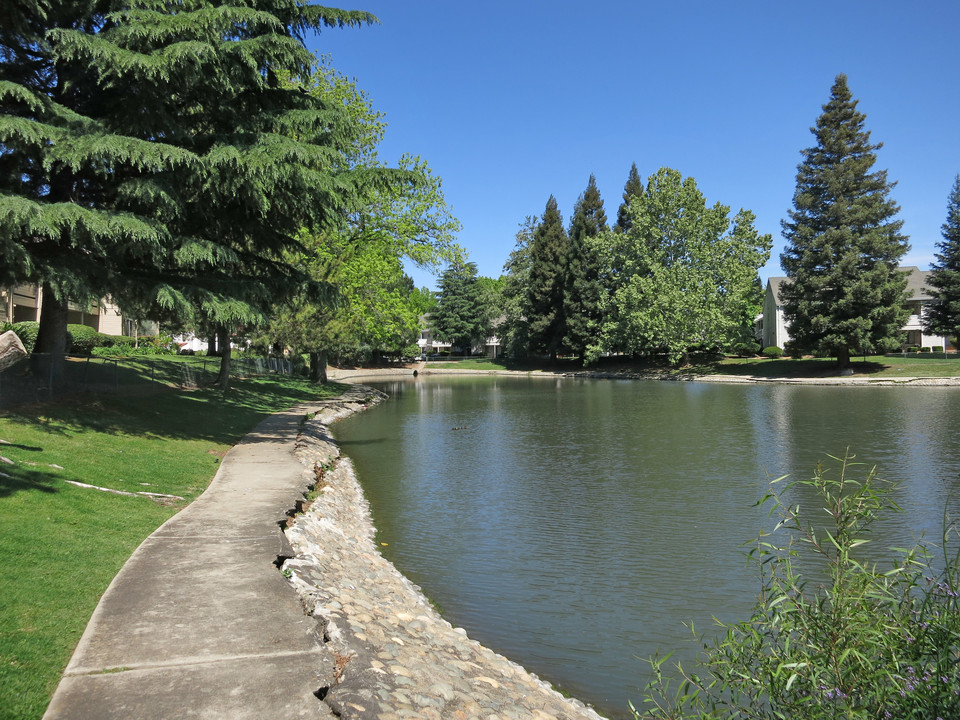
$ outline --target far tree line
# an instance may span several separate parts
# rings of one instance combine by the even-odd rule
[[[577,201],[567,227],[552,195],[540,217],[528,217],[516,235],[516,244],[497,282],[501,294],[485,311],[474,308],[460,322],[457,307],[472,307],[462,296],[475,280],[475,268],[461,261],[444,274],[434,328],[440,337],[467,346],[495,333],[510,356],[572,356],[589,365],[603,355],[658,356],[680,363],[695,351],[720,352],[752,345],[763,296],[758,271],[769,260],[772,236],[756,232],[753,213],[742,208],[731,217],[728,205],[708,205],[693,179],[663,167],[642,183],[635,164],[630,169],[615,222],[610,226],[593,175]],[[812,129],[817,144],[803,150],[792,207],[781,225],[787,244],[780,258],[789,280],[780,287],[794,354],[812,353],[835,357],[843,368],[853,354],[883,353],[901,345],[907,315],[906,275],[897,269],[909,246],[885,170],[874,170],[879,143],[873,144],[843,74],[836,77],[829,100]],[[960,332],[960,176],[956,177],[948,205],[948,215],[927,290],[935,298],[922,318],[926,331],[955,336]]]

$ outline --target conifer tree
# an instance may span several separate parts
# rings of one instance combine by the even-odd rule
[[[960,336],[960,175],[957,175],[948,200],[946,221],[942,227],[943,241],[938,243],[937,261],[932,264],[928,281],[934,300],[927,308],[922,320],[926,332],[947,335]]]
[[[622,202],[618,210],[617,219],[614,229],[617,232],[624,232],[628,230],[632,227],[632,222],[629,210],[632,199],[642,195],[644,191],[644,184],[638,172],[636,163],[633,163],[629,172],[622,196]]]
[[[39,1],[5,3],[0,30],[0,285],[9,286],[25,282],[43,285],[44,298],[37,352],[61,353],[65,350],[67,299],[83,302],[99,299],[108,289],[116,266],[128,259],[153,258],[162,251],[170,236],[146,207],[152,203],[131,203],[128,196],[138,178],[196,164],[194,155],[153,138],[147,141],[104,120],[111,108],[124,100],[115,88],[100,87],[96,73],[85,64],[68,62],[61,53],[63,36],[71,33],[96,39],[108,26],[107,3],[81,0],[53,3]]]
[[[569,231],[569,246],[566,267],[564,303],[564,313],[566,320],[566,330],[565,345],[576,353],[584,362],[587,346],[596,340],[599,330],[601,318],[600,302],[601,298],[600,262],[595,245],[587,241],[608,229],[602,199],[596,185],[595,175],[591,174],[585,191],[577,200]]]
[[[431,322],[438,339],[447,342],[460,349],[463,354],[470,354],[474,343],[484,338],[484,319],[476,263],[466,261],[462,258],[455,258],[441,276],[437,307],[432,314]]]
[[[870,144],[870,133],[864,129],[865,115],[857,110],[857,101],[853,99],[844,74],[836,77],[830,98],[812,131],[818,144],[802,151],[804,161],[799,165],[792,209],[782,224],[787,245],[780,261],[789,278],[780,288],[790,333],[797,348],[835,354],[840,368],[846,367],[852,352],[884,351],[895,345],[909,311],[905,307],[906,276],[897,266],[909,247],[908,238],[901,233],[902,221],[894,219],[899,209],[889,194],[895,183],[888,182],[886,170],[873,170],[880,144]]]
[[[286,260],[302,229],[320,232],[340,224],[369,189],[407,180],[382,168],[353,170],[342,159],[351,146],[352,120],[343,108],[289,84],[287,78],[308,78],[316,60],[303,44],[306,32],[375,21],[368,13],[337,10],[283,0],[265,0],[254,7],[238,0],[195,0],[185,6],[152,0],[142,0],[111,12],[79,1],[29,7],[16,27],[30,27],[31,36],[3,33],[3,57],[15,59],[0,81],[6,113],[0,118],[0,142],[4,146],[0,210],[4,257],[14,258],[4,282],[44,282],[64,302],[82,292],[95,297],[111,292],[122,306],[126,298],[171,315],[193,315],[195,323],[217,325],[221,333],[238,323],[260,322],[278,299],[309,289],[316,295],[324,288]],[[224,383],[230,360],[227,352],[220,377]]]
[[[528,294],[531,260],[530,254],[533,238],[539,219],[531,214],[522,222],[515,236],[515,246],[504,265],[504,279],[502,292],[504,320],[497,330],[502,346],[507,354],[512,357],[521,357],[529,352],[529,325]]]
[[[531,352],[548,354],[552,357],[558,357],[563,350],[566,333],[566,320],[564,312],[564,298],[566,263],[569,253],[569,241],[556,199],[550,195],[540,222],[534,232],[530,250],[530,273],[527,298],[529,348]]]

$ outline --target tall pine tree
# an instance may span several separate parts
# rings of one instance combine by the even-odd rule
[[[587,346],[596,340],[600,328],[601,314],[600,304],[601,298],[600,262],[596,248],[589,240],[607,229],[607,222],[602,199],[596,185],[595,176],[591,174],[585,191],[577,200],[569,231],[569,246],[566,266],[564,304],[566,327],[565,345],[577,354],[582,363],[585,359]]]
[[[924,329],[932,333],[955,336],[960,335],[960,175],[957,175],[947,204],[947,218],[942,228],[943,241],[936,245],[939,251],[936,255],[937,261],[932,265],[928,281],[934,300],[927,308],[923,318]]]
[[[543,353],[555,358],[563,352],[566,333],[566,320],[564,310],[564,299],[566,264],[569,253],[569,241],[556,199],[550,195],[544,213],[534,233],[530,249],[530,272],[527,299],[529,350],[535,353]]]
[[[469,355],[475,343],[484,339],[485,321],[478,279],[476,263],[468,262],[461,258],[455,258],[441,275],[437,306],[431,317],[431,323],[438,339],[447,342],[460,349],[462,354]]]
[[[632,220],[629,210],[632,199],[642,195],[644,191],[644,183],[639,175],[636,164],[637,163],[633,163],[629,172],[622,196],[622,202],[618,209],[617,220],[614,229],[617,232],[624,232],[628,230],[632,227]]]
[[[802,151],[804,161],[799,165],[792,209],[782,224],[787,245],[780,261],[789,278],[781,287],[785,316],[796,347],[835,355],[841,368],[847,367],[852,352],[883,351],[895,345],[908,313],[905,304],[906,275],[897,268],[909,246],[907,237],[901,233],[902,221],[895,219],[899,207],[889,196],[894,183],[888,182],[886,170],[873,170],[880,144],[870,144],[870,133],[864,129],[865,115],[857,110],[857,101],[853,99],[844,74],[836,77],[830,98],[812,131],[818,144]]]

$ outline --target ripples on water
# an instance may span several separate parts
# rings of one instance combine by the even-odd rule
[[[379,385],[394,397],[390,403],[336,425],[335,431],[366,489],[388,557],[441,607],[447,618],[477,639],[615,717],[626,716],[627,698],[638,700],[647,676],[645,659],[660,648],[689,658],[694,651],[685,622],[706,630],[714,615],[726,621],[747,617],[757,590],[756,572],[745,564],[741,543],[755,537],[767,513],[751,506],[766,490],[768,479],[788,473],[807,478],[825,454],[842,455],[848,446],[886,477],[905,481],[896,496],[906,512],[884,525],[875,545],[904,545],[923,532],[937,538],[945,502],[955,507],[960,455],[951,430],[960,418],[960,395],[950,388],[840,388],[485,377],[424,379]]]

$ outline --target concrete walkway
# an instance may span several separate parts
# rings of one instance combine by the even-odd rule
[[[297,595],[274,562],[291,553],[279,526],[313,479],[312,474],[293,455],[303,415],[324,405],[300,407],[267,418],[226,455],[214,480],[203,495],[153,533],[133,554],[104,594],[86,629],[44,717],[48,720],[207,718],[331,718],[333,713],[317,696],[333,682],[334,666],[317,633],[316,621],[306,615]]]

